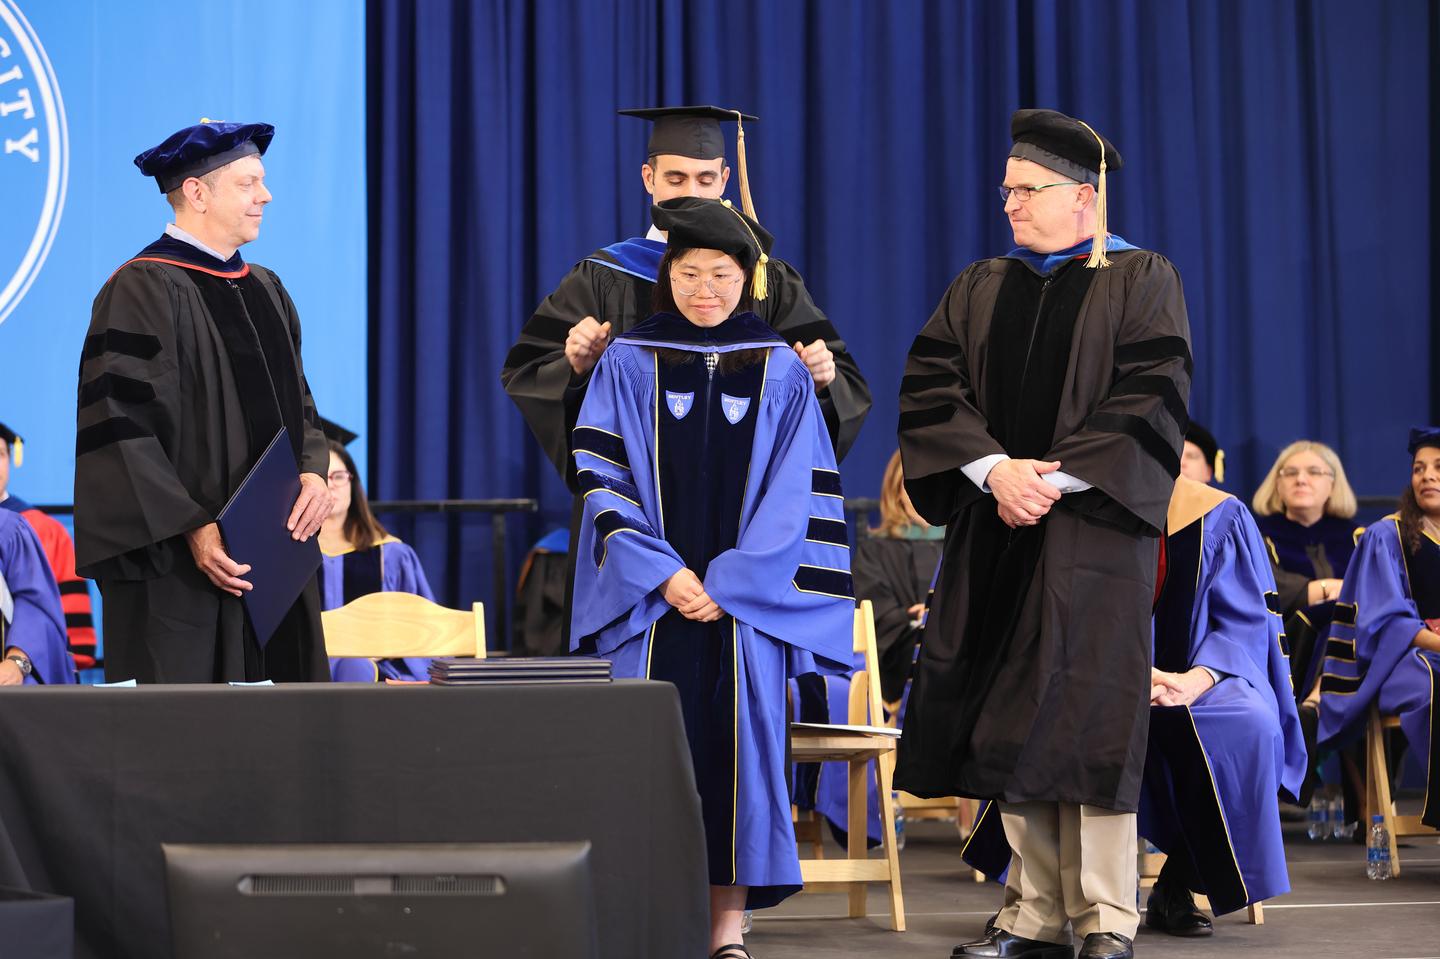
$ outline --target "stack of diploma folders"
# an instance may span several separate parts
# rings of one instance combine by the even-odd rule
[[[430,683],[440,685],[488,685],[605,683],[611,680],[611,664],[608,660],[592,657],[575,656],[542,658],[514,657],[490,659],[459,657],[444,657],[433,659],[429,669]]]

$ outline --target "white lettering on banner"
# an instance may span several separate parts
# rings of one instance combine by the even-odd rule
[[[7,58],[11,55],[11,48],[6,40],[2,37],[0,37],[0,59]]]
[[[0,117],[7,117],[18,110],[23,110],[22,118],[28,120],[34,118],[35,113],[31,97],[30,89],[26,87],[20,89],[16,95],[17,99],[10,102],[0,102]]]
[[[12,80],[20,79],[23,75],[21,67],[17,64],[4,74],[0,74],[0,84],[6,83]]]
[[[38,163],[40,158],[39,150],[35,146],[38,140],[38,128],[31,128],[29,132],[19,140],[6,139],[4,143],[4,154],[19,152],[26,156],[33,162]]]

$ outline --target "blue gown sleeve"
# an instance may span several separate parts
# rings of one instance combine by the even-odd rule
[[[419,559],[413,548],[401,541],[383,544],[383,592],[405,592],[419,595],[433,602],[435,599]]]
[[[1318,738],[1322,745],[1341,737],[1357,727],[1364,719],[1382,684],[1412,647],[1415,636],[1425,625],[1412,598],[1396,518],[1388,517],[1370,527],[1361,538],[1349,565],[1334,611],[1321,678],[1321,702]]]
[[[659,588],[685,565],[662,536],[663,526],[654,476],[654,380],[640,368],[639,361],[652,357],[649,351],[616,343],[603,354],[594,371],[572,435],[576,483],[583,500],[583,513],[575,548],[576,571],[571,617],[571,649],[605,654],[646,629],[670,609]]]
[[[5,648],[19,648],[33,664],[33,674],[26,680],[27,684],[64,684],[76,682],[74,662],[67,650],[67,637],[58,587],[39,540],[27,522],[17,514],[9,513],[7,517],[10,521],[0,524],[0,568],[13,602],[12,618],[7,628],[4,643]]]
[[[1285,748],[1276,780],[1293,796],[1297,796],[1306,771],[1307,755],[1293,694],[1288,659],[1281,644],[1282,620],[1267,602],[1267,594],[1275,594],[1275,585],[1263,539],[1248,511],[1234,499],[1228,499],[1209,514],[1215,521],[1215,537],[1207,536],[1202,561],[1203,602],[1192,630],[1191,666],[1202,666],[1245,680],[1277,714]]]
[[[776,350],[770,362],[785,364],[762,408],[740,534],[736,545],[710,561],[705,580],[706,591],[722,610],[759,631],[837,663],[848,664],[852,657],[854,597],[843,498],[828,433],[806,368],[790,351]]]

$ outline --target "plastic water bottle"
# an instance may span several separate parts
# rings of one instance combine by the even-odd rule
[[[1392,875],[1388,832],[1385,828],[1382,815],[1373,815],[1370,831],[1367,854],[1367,877],[1371,880],[1389,880]]]
[[[753,911],[748,909],[743,911],[741,923],[741,931],[742,935],[749,935],[752,930],[753,924]]]
[[[905,815],[899,797],[898,791],[892,791],[892,802],[894,810],[894,820],[897,852],[905,848]]]
[[[1343,796],[1340,791],[1336,791],[1329,799],[1328,806],[1328,823],[1329,827],[1328,838],[1341,842],[1347,838],[1347,834]]]
[[[1307,836],[1311,841],[1323,839],[1327,834],[1326,805],[1318,790],[1312,798],[1308,808],[1308,819]]]

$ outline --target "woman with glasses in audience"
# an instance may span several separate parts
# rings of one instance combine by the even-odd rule
[[[1433,703],[1440,676],[1440,427],[1412,429],[1408,447],[1411,458],[1411,480],[1402,493],[1399,511],[1372,525],[1360,539],[1335,610],[1321,681],[1319,735],[1320,745],[1341,744],[1359,737],[1373,704],[1383,716],[1398,716],[1406,741],[1428,771],[1422,823],[1440,828],[1440,762],[1434,754],[1439,733]]]
[[[1323,443],[1301,439],[1282,450],[1253,498],[1253,509],[1271,561],[1292,657],[1292,674],[1298,695],[1303,698],[1312,690],[1318,673],[1314,668],[1324,653],[1312,654],[1316,639],[1325,635],[1359,532],[1352,523],[1358,505],[1337,454]]]
[[[329,440],[330,453],[328,479],[335,505],[318,533],[323,559],[319,577],[322,609],[334,609],[368,593],[394,591],[415,593],[433,601],[433,595],[414,549],[389,534],[371,512],[353,460],[345,446],[333,438]],[[428,679],[429,658],[372,661],[368,659],[330,658],[332,676],[335,681],[376,682],[386,679],[424,681]]]

